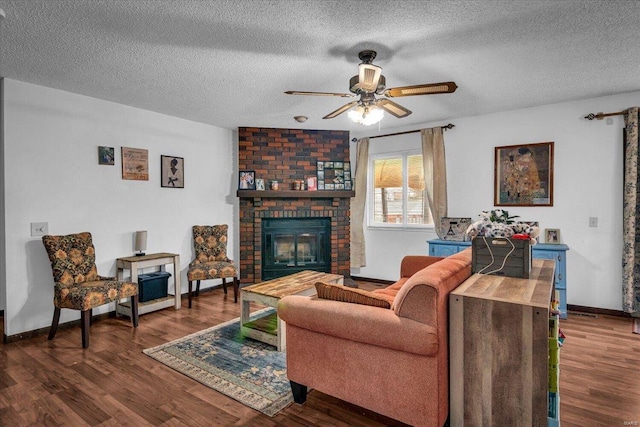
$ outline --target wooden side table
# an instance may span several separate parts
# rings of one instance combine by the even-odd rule
[[[181,308],[180,254],[166,253],[156,253],[146,255],[125,257],[117,259],[117,280],[124,280],[124,270],[129,270],[130,274],[129,281],[138,283],[138,270],[150,267],[159,267],[160,271],[164,271],[167,264],[173,264],[174,268],[174,285],[175,289],[173,297],[169,295],[167,297],[140,303],[138,309],[139,314],[143,314],[172,306],[173,304],[176,310]],[[116,304],[116,315],[122,314],[130,317],[131,313],[130,301],[119,303]]]

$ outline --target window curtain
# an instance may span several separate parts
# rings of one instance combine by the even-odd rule
[[[638,226],[640,221],[640,213],[638,209],[640,200],[640,184],[638,180],[640,176],[638,169],[638,154],[639,150],[638,131],[638,107],[633,107],[626,111],[624,116],[625,120],[624,171],[623,230],[623,311],[635,317],[633,331],[640,334],[640,231]]]
[[[437,128],[423,129],[421,131],[424,175],[428,202],[428,206],[424,209],[430,209],[436,232],[439,238],[443,238],[443,230],[441,230],[441,218],[447,217],[447,197],[446,174],[445,149],[444,144],[443,131],[441,127],[435,127]],[[425,219],[427,216],[425,212]]]
[[[355,181],[354,183],[355,197],[351,198],[351,203],[350,208],[351,212],[350,223],[350,258],[351,268],[358,268],[366,266],[366,260],[364,230],[364,218],[366,207],[367,177],[369,142],[369,138],[363,138],[357,141],[357,154],[355,172]]]

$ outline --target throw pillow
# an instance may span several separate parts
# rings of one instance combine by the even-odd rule
[[[388,300],[369,292],[355,288],[351,288],[341,285],[329,284],[321,282],[317,282],[315,285],[316,291],[319,298],[350,303],[353,303],[378,307],[389,309],[391,306]]]

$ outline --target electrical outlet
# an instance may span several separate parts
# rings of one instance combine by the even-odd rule
[[[31,237],[43,236],[47,234],[48,234],[48,223],[46,222],[33,222],[35,223],[31,223]]]
[[[589,217],[589,227],[596,228],[598,227],[598,218],[596,217]]]

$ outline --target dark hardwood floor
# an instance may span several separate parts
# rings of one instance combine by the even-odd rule
[[[54,341],[47,341],[46,335],[2,345],[0,351],[0,426],[144,426],[148,425],[179,426],[399,426],[403,424],[312,390],[305,405],[293,404],[273,418],[261,414],[172,370],[143,354],[143,350],[239,316],[240,304],[234,304],[232,295],[224,296],[221,289],[203,293],[194,302],[192,309],[166,309],[140,316],[139,328],[133,329],[127,318],[111,318],[95,321],[91,328],[90,349],[81,350],[80,327],[60,328]],[[630,319],[605,316],[596,318],[572,315],[560,325],[568,337],[561,353],[561,419],[563,427],[639,425],[640,415],[640,335],[632,335]],[[363,288],[380,286],[361,284]]]

